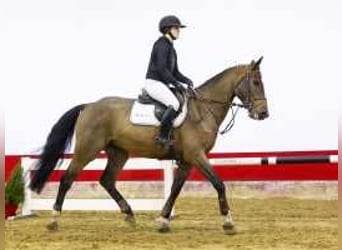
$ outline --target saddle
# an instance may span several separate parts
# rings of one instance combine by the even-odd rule
[[[137,125],[160,126],[160,122],[167,107],[163,104],[157,101],[148,95],[147,91],[143,89],[141,94],[138,97],[133,103],[130,116],[130,122]],[[175,95],[180,103],[180,107],[178,111],[177,110],[177,115],[173,123],[173,127],[177,127],[181,125],[184,120],[185,120],[187,112],[187,105],[188,101],[185,93],[180,93],[179,91],[172,89],[172,91]]]
[[[149,95],[145,89],[142,89],[142,92],[138,97],[137,101],[142,104],[146,104],[155,105],[154,115],[160,122],[162,118],[164,113],[165,112],[167,107],[165,105],[149,96]],[[178,110],[177,109],[177,113],[176,117],[182,112],[184,104],[186,100],[185,94],[173,88],[171,88],[171,90],[176,97],[180,104],[180,106]]]

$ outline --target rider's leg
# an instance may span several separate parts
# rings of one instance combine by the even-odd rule
[[[162,82],[150,79],[146,79],[146,81],[144,85],[144,88],[151,97],[157,101],[163,104],[167,107],[170,105],[172,106],[174,110],[178,111],[180,105],[178,100],[171,90],[170,90],[168,86],[163,83]]]
[[[160,135],[156,138],[158,143],[165,144],[168,142],[169,136],[170,131],[172,128],[173,121],[176,116],[176,113],[180,106],[178,99],[174,95],[170,89],[163,83],[158,81],[147,79],[145,85],[145,89],[152,98],[162,103],[168,107],[164,114],[161,121]]]
[[[167,108],[167,109],[163,115],[161,122],[160,130],[160,134],[156,139],[158,143],[162,144],[166,144],[169,140],[169,134],[172,128],[173,121],[176,116],[176,111],[170,104]]]

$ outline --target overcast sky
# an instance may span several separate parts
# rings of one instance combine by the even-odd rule
[[[143,83],[152,45],[158,37],[157,24],[162,15],[177,14],[189,27],[181,31],[181,37],[175,44],[178,53],[180,70],[194,80],[195,87],[226,68],[265,56],[261,68],[269,106],[270,118],[260,122],[249,119],[245,111],[240,110],[234,129],[228,134],[219,138],[213,151],[257,151],[337,149],[338,121],[338,93],[341,89],[342,2],[338,0],[316,1],[217,0],[203,1],[197,0],[151,1],[67,0],[50,1],[44,0],[13,0],[0,2],[0,60],[1,106],[5,115],[5,153],[31,153],[44,144],[48,132],[59,117],[71,107],[80,103],[92,102],[105,96],[137,96]]]

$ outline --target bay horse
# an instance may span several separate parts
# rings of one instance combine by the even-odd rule
[[[135,224],[135,216],[129,204],[115,186],[116,178],[131,154],[141,157],[161,159],[177,159],[178,167],[175,171],[171,192],[157,220],[159,232],[166,232],[170,230],[170,215],[175,202],[193,166],[197,167],[200,171],[210,182],[216,190],[218,195],[219,210],[224,219],[223,228],[227,233],[235,233],[235,227],[226,196],[224,184],[214,171],[206,155],[213,147],[219,132],[219,128],[232,104],[234,97],[238,97],[248,112],[250,118],[257,120],[262,120],[268,117],[268,107],[263,84],[259,67],[262,60],[262,56],[257,61],[253,61],[249,64],[233,66],[221,72],[193,90],[196,94],[189,95],[187,116],[181,126],[173,130],[174,143],[172,152],[157,144],[155,138],[159,131],[158,126],[141,126],[132,124],[129,120],[130,111],[135,100],[121,97],[107,97],[92,103],[82,104],[72,108],[63,115],[51,129],[36,166],[29,186],[31,190],[40,193],[56,165],[69,145],[75,131],[76,136],[74,154],[66,173],[61,179],[56,200],[52,210],[52,222],[47,225],[48,230],[54,230],[58,229],[57,219],[61,214],[63,202],[67,192],[82,169],[102,151],[106,152],[108,159],[107,164],[99,182],[115,201],[128,222]]]

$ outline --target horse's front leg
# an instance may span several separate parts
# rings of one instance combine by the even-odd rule
[[[211,183],[216,190],[218,194],[218,199],[220,211],[221,215],[225,217],[224,218],[223,228],[227,234],[233,234],[236,232],[231,213],[227,200],[226,196],[224,183],[220,180],[214,171],[213,168],[209,162],[209,161],[205,154],[203,152],[196,160],[196,164],[200,170]]]
[[[169,232],[170,230],[170,226],[169,224],[171,212],[175,202],[188,176],[191,168],[190,165],[185,164],[183,163],[179,163],[178,166],[179,166],[175,171],[175,173],[173,183],[171,188],[171,192],[161,212],[161,214],[159,218],[157,218],[157,223],[158,231],[161,232]]]

